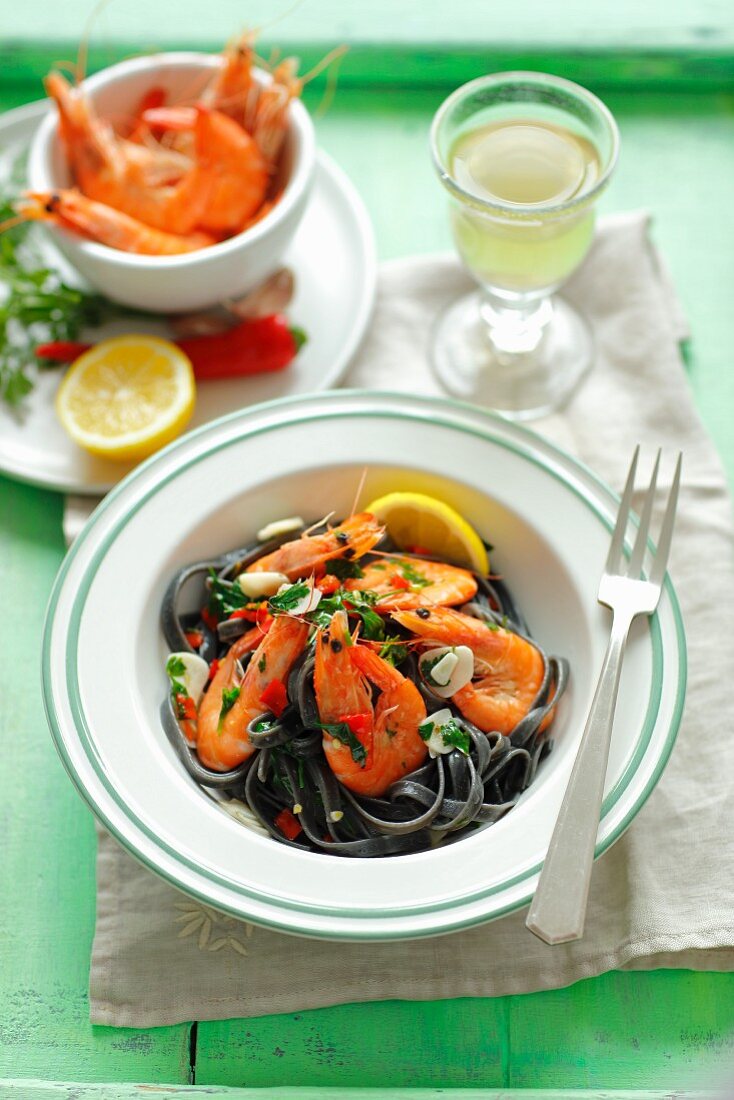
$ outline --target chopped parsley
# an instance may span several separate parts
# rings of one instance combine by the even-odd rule
[[[261,673],[265,672],[267,663],[266,654],[263,653],[258,662],[258,669]]]
[[[428,579],[415,569],[413,565],[408,561],[400,560],[400,570],[404,578],[410,582],[412,586],[418,588],[430,586],[433,582]]]
[[[326,629],[330,625],[332,617],[337,611],[345,610],[350,614],[358,616],[363,622],[363,635],[366,639],[382,641],[385,637],[384,621],[372,608],[377,597],[372,593],[340,588],[332,595],[322,598],[314,612],[307,615],[308,620],[321,629]],[[351,605],[345,608],[345,603]]]
[[[379,652],[379,656],[384,660],[396,667],[402,663],[407,657],[409,653],[409,648],[405,643],[403,639],[396,635],[394,636],[387,635]]]
[[[468,733],[458,725],[459,724],[453,719],[440,727],[440,734],[445,745],[449,745],[457,749],[467,756],[469,753],[471,741]]]
[[[220,620],[227,619],[236,611],[250,604],[252,598],[245,595],[238,584],[222,580],[218,577],[214,569],[210,569],[209,578],[210,589],[209,594],[209,610]]]
[[[337,723],[318,723],[319,727],[325,731],[334,738],[347,746],[351,750],[352,759],[363,767],[366,762],[366,749],[358,739],[346,722],[339,722]]]
[[[186,672],[186,667],[182,658],[171,654],[166,664],[166,671],[171,681],[171,694],[174,696],[179,695],[188,696],[188,692],[184,684],[177,678],[184,676]]]
[[[268,602],[270,609],[276,612],[287,613],[297,606],[300,601],[309,596],[311,588],[306,582],[300,582],[292,585],[284,591],[271,597]]]
[[[239,697],[240,693],[240,687],[236,686],[229,689],[224,689],[222,693],[222,703],[220,713],[220,720],[231,710]]]
[[[344,559],[333,559],[326,564],[326,573],[334,576],[342,581],[349,578],[363,578],[364,572],[357,562]]]
[[[266,716],[260,716],[252,725],[253,732],[258,733],[262,733],[271,729],[277,722]]]
[[[435,728],[440,735],[444,745],[454,747],[468,756],[471,743],[469,735],[453,718],[448,721],[436,727],[433,721],[429,719],[418,727],[418,732],[423,741],[429,741]]]

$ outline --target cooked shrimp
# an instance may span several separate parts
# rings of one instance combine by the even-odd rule
[[[236,659],[247,651],[252,630],[235,643],[222,661],[199,709],[197,745],[197,752],[204,765],[215,770],[226,771],[239,765],[253,753],[254,749],[250,742],[247,727],[252,720],[268,710],[260,698],[274,680],[285,682],[292,666],[305,647],[309,626],[287,616],[279,616],[263,637],[258,628],[253,631],[262,638],[254,652],[240,684],[236,683]],[[231,708],[222,716],[223,692],[238,687],[240,692]]]
[[[114,134],[110,125],[99,118],[91,104],[80,90],[72,87],[61,74],[52,71],[45,80],[46,89],[56,102],[59,112],[61,133],[75,180],[84,195],[141,221],[152,228],[176,235],[188,235],[197,226],[209,200],[214,181],[211,174],[202,167],[202,154],[210,156],[208,130],[203,126],[197,133],[197,158],[189,170],[173,185],[151,186],[151,153],[141,153],[141,148],[133,143],[122,143]],[[162,171],[171,175],[170,154],[166,154]]]
[[[254,215],[264,201],[269,179],[268,166],[254,139],[238,124],[222,112],[198,105],[193,107],[164,107],[145,111],[143,117],[151,126],[166,128],[176,131],[192,130],[195,134],[200,186],[204,188],[208,197],[197,223],[201,228],[217,232],[236,232]]]
[[[384,529],[370,512],[351,515],[336,528],[330,528],[324,533],[312,535],[305,534],[294,540],[285,543],[276,550],[258,559],[247,568],[247,572],[267,571],[283,573],[292,581],[309,575],[330,560],[341,558],[355,561],[375,546],[383,535]]]
[[[369,721],[369,729],[358,738],[366,752],[366,761],[354,760],[351,748],[325,732],[323,746],[327,761],[338,780],[355,793],[376,797],[384,793],[391,784],[419,766],[427,755],[426,745],[418,733],[418,727],[426,718],[425,704],[416,686],[369,648],[351,644],[347,631],[347,618],[345,612],[336,612],[328,631],[320,631],[317,638],[314,681],[321,722],[336,723],[351,715],[358,715]],[[368,681],[381,689],[377,704],[373,706]]]
[[[171,255],[193,251],[215,243],[218,239],[209,234],[197,231],[182,236],[157,230],[105,204],[91,200],[76,189],[68,189],[55,192],[27,192],[24,199],[18,205],[18,212],[24,219],[48,221],[114,248],[129,252],[150,255]]]
[[[363,565],[363,577],[348,580],[344,587],[361,591],[370,590],[379,596],[374,609],[383,612],[464,603],[471,599],[477,591],[477,583],[473,575],[466,570],[445,563],[409,558],[381,556],[379,560]]]
[[[543,681],[545,668],[542,655],[534,645],[520,636],[501,628],[490,629],[485,622],[449,608],[423,609],[422,615],[415,611],[397,611],[392,616],[397,622],[430,645],[466,645],[474,652],[475,674],[472,682],[459,690],[452,698],[464,716],[485,732],[498,731],[508,735],[531,708]]]

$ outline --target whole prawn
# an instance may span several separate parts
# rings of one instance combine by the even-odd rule
[[[203,764],[215,770],[225,771],[237,766],[255,752],[246,729],[250,722],[269,709],[260,699],[273,680],[285,681],[291,668],[305,646],[309,628],[307,624],[287,616],[278,616],[264,636],[254,627],[254,632],[260,638],[240,684],[236,683],[237,659],[250,649],[252,630],[242,637],[248,640],[236,642],[222,661],[199,707],[197,742],[197,752]],[[223,714],[224,692],[239,688],[234,704]]]
[[[393,612],[392,618],[428,645],[468,646],[474,654],[475,672],[473,681],[453,694],[452,699],[464,716],[485,732],[498,731],[508,735],[533,706],[544,679],[545,667],[543,656],[533,644],[521,636],[500,627],[490,627],[483,621],[453,609],[436,607],[429,610]]]
[[[268,571],[282,573],[291,580],[296,580],[317,571],[322,571],[327,562],[340,558],[352,561],[358,559],[378,543],[385,531],[371,513],[358,513],[350,516],[334,528],[329,527],[326,532],[318,534],[306,534],[283,544],[275,551],[258,559],[247,568],[246,572]]]
[[[346,612],[340,611],[333,616],[328,630],[321,630],[317,633],[314,678],[315,692],[321,721],[327,725],[339,724],[347,716],[357,715],[367,724],[364,733],[358,738],[364,751],[364,760],[356,759],[351,747],[325,731],[323,745],[327,761],[338,780],[355,793],[376,797],[384,793],[391,784],[419,766],[427,755],[426,745],[418,733],[418,726],[427,718],[425,705],[416,685],[368,647],[354,644],[349,636]],[[370,682],[380,690],[378,701],[373,704]]]

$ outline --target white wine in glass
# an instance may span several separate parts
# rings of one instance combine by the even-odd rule
[[[595,200],[608,180],[616,158],[618,141],[615,123],[603,104],[583,88],[561,79],[534,73],[507,73],[476,80],[454,92],[438,111],[431,130],[434,161],[450,197],[450,219],[455,242],[463,262],[482,289],[452,305],[439,321],[434,337],[433,362],[439,377],[449,391],[496,408],[518,419],[540,415],[564,403],[591,364],[592,340],[585,322],[562,300],[549,297],[581,263],[593,238]]]

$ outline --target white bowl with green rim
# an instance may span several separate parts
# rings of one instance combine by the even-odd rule
[[[608,637],[609,616],[595,598],[619,499],[585,467],[523,427],[457,403],[428,398],[347,391],[255,406],[209,424],[165,449],[126,478],[99,506],[62,565],[49,605],[43,648],[43,696],[54,741],[71,778],[95,814],[129,852],[174,885],[222,911],[277,930],[326,939],[389,940],[435,935],[475,925],[518,909],[530,900],[568,778]],[[493,569],[502,573],[541,646],[571,661],[571,686],[557,708],[553,750],[516,806],[502,820],[448,846],[414,854],[363,860],[300,852],[249,831],[222,811],[186,774],[160,726],[159,707],[167,688],[158,611],[165,587],[178,566],[240,546],[268,521],[296,512],[308,516],[349,512],[363,467],[369,468],[363,500],[400,487],[431,493],[451,502],[494,546]],[[683,626],[673,586],[667,577],[657,613],[634,626],[622,680],[597,846],[600,855],[627,829],[659,779],[676,737],[685,695],[686,664]]]

